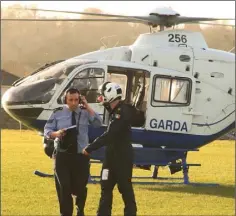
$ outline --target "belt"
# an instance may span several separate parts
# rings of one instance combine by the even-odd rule
[[[70,145],[66,151],[67,153],[72,154],[77,154],[77,146],[71,145]]]

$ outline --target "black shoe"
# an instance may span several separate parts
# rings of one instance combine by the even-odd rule
[[[84,212],[77,212],[76,216],[85,216]]]

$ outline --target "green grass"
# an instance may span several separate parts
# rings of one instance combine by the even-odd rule
[[[202,167],[191,167],[189,173],[191,182],[213,182],[218,183],[221,185],[217,187],[177,185],[153,185],[155,186],[134,185],[135,192],[138,210],[138,215],[235,215],[235,202],[234,198],[235,192],[235,141],[216,141],[200,149],[200,152],[193,152],[188,154],[188,162],[195,163],[201,163]],[[1,215],[59,215],[57,197],[53,179],[36,177],[33,173],[35,169],[48,173],[52,173],[53,161],[44,155],[42,144],[42,138],[32,131],[3,130],[1,134],[1,206]],[[100,194],[100,184],[93,185],[89,184],[88,189],[89,189],[86,207],[86,215],[96,215]],[[113,215],[123,215],[123,202],[116,187],[114,191],[113,211]],[[143,175],[150,176],[152,172],[134,169],[134,175]],[[92,164],[92,174],[99,174],[100,170],[100,165]],[[170,176],[168,168],[164,168],[159,171],[160,176]],[[178,173],[173,177],[181,177],[182,173]]]

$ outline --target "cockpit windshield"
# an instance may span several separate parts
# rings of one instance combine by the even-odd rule
[[[27,85],[30,84],[40,81],[51,79],[53,78],[53,79],[57,80],[57,83],[61,83],[69,73],[73,71],[76,68],[84,64],[91,63],[95,61],[89,60],[79,59],[73,58],[75,59],[69,59],[67,60],[56,64],[50,65],[49,66],[45,68],[45,67],[41,70],[40,70],[36,73],[34,73],[31,75],[22,80],[21,82],[17,83],[17,86]]]
[[[93,63],[97,61],[91,60],[79,59],[73,58],[75,59],[70,59],[62,62],[50,65],[46,68],[44,67],[40,70],[36,71],[36,72],[15,84],[13,88],[9,89],[8,94],[8,98],[7,102],[9,105],[18,104],[44,104],[49,102],[56,91],[65,78],[76,68],[84,64]]]

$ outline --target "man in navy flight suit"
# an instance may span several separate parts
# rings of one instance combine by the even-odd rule
[[[106,107],[110,114],[109,120],[109,124],[106,131],[83,150],[83,154],[87,155],[101,147],[106,145],[105,156],[102,167],[101,178],[101,196],[97,214],[97,216],[110,216],[112,208],[112,199],[113,197],[112,192],[116,184],[118,185],[118,189],[122,196],[125,205],[124,212],[124,216],[135,216],[137,211],[136,203],[131,180],[132,179],[133,157],[133,151],[131,143],[131,124],[133,116],[135,112],[134,108],[130,105],[126,104],[121,100],[122,96],[122,89],[118,84],[107,82],[100,87],[103,104]]]

